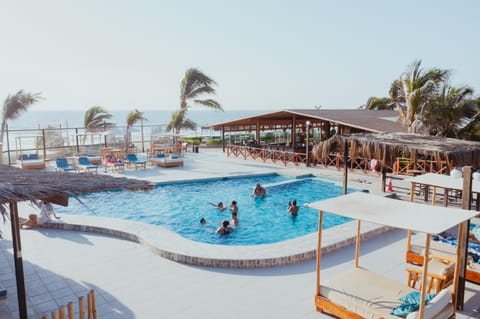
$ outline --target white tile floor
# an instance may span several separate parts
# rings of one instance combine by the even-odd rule
[[[327,316],[317,313],[314,308],[315,263],[311,261],[289,266],[263,269],[231,269],[195,267],[181,264],[159,257],[140,244],[95,234],[47,229],[41,229],[34,231],[22,230],[21,234],[30,318],[38,318],[44,313],[86,294],[91,289],[96,289],[99,318],[299,318],[318,318]],[[151,179],[160,182],[174,179],[198,179],[204,177],[239,175],[265,172],[279,169],[284,170],[292,169],[279,166],[225,158],[220,152],[211,151],[197,154],[189,154],[185,167],[168,169],[156,168],[124,173],[146,178],[152,175]],[[403,282],[405,278],[403,255],[405,244],[405,234],[401,231],[392,231],[373,239],[362,242],[362,252],[361,265]],[[0,319],[12,319],[18,317],[12,250],[8,223],[0,228],[8,236],[0,242],[0,280],[8,290],[8,298],[0,302]],[[329,277],[353,267],[353,246],[324,255],[322,276]],[[465,307],[463,312],[457,314],[457,318],[480,318],[480,314],[473,310],[480,305],[479,286],[468,283]],[[292,168],[320,173],[327,176],[338,177],[338,172],[317,167],[312,169]],[[361,175],[373,184],[363,183],[362,187],[378,188],[378,178]],[[211,167],[211,163],[215,163],[215,171]]]

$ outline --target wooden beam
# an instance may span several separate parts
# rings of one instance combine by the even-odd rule
[[[318,233],[317,249],[316,270],[316,296],[320,296],[320,276],[321,264],[322,246],[321,248],[322,242],[322,235],[323,211],[319,212]]]
[[[11,220],[12,242],[14,254],[14,261],[17,290],[18,305],[19,311],[19,319],[27,319],[27,309],[25,287],[23,265],[22,252],[20,235],[19,226],[18,207],[17,202],[10,202],[9,207]]]
[[[356,237],[355,256],[355,268],[358,268],[359,266],[360,245],[361,235],[361,221],[359,220],[357,220],[357,233]]]
[[[348,153],[349,151],[347,142],[345,142],[344,149],[344,153],[343,157],[344,163],[343,185],[343,193],[344,195],[347,194],[348,182]]]
[[[462,230],[459,234],[457,241],[458,269],[458,279],[455,288],[456,295],[455,296],[455,304],[457,310],[463,310],[464,302],[464,296],[465,290],[467,258],[469,225],[470,221],[466,221],[460,225]],[[462,209],[471,210],[472,188],[472,166],[464,166],[463,170]]]

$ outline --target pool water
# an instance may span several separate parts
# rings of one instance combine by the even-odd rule
[[[318,211],[303,206],[302,204],[342,195],[342,188],[334,183],[316,178],[306,178],[296,179],[275,175],[257,177],[235,178],[176,184],[160,185],[148,193],[124,191],[113,191],[87,194],[80,199],[88,208],[72,198],[68,207],[57,208],[57,212],[112,217],[164,226],[191,240],[207,243],[229,245],[252,245],[279,242],[315,232],[318,228]],[[208,203],[222,202],[229,207],[232,200],[236,200],[239,208],[238,214],[239,224],[231,234],[221,235],[214,233],[223,219],[231,220],[230,209],[220,212],[216,208]],[[324,229],[344,223],[350,219],[325,213],[324,218]],[[261,183],[267,190],[267,198],[254,198],[250,196],[255,183]],[[288,201],[297,199],[297,204],[300,208],[297,217],[292,218],[287,211]],[[208,221],[203,225],[199,222],[202,217]]]

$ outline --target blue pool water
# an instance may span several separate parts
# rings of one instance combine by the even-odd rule
[[[57,212],[90,215],[95,214],[101,216],[112,217],[164,226],[191,240],[208,243],[230,245],[250,245],[272,243],[294,238],[318,231],[318,211],[304,207],[303,204],[341,195],[343,189],[331,182],[315,178],[295,179],[277,175],[269,175],[258,177],[238,178],[165,185],[160,185],[148,193],[123,191],[93,193],[82,196],[81,200],[88,208],[71,198],[68,207],[57,208]],[[229,206],[232,200],[237,200],[239,209],[238,216],[240,221],[239,226],[229,235],[217,235],[215,231],[223,219],[232,220],[229,209],[220,212],[208,202],[216,204],[220,201]],[[324,220],[324,229],[344,223],[349,219],[325,213]],[[267,190],[267,197],[254,199],[250,195],[256,182],[261,183]],[[298,200],[296,204],[300,207],[298,217],[292,218],[287,211],[287,202],[294,199]],[[199,222],[202,217],[208,222],[202,226]]]

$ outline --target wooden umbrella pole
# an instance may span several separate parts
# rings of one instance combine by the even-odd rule
[[[321,260],[322,250],[321,246],[322,240],[322,229],[323,215],[323,211],[319,211],[318,235],[317,250],[316,271],[316,296],[320,296],[320,276]]]

